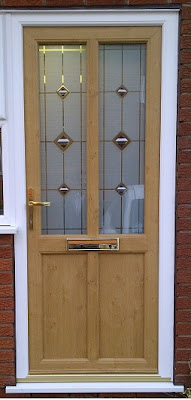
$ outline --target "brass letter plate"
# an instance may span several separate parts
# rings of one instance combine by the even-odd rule
[[[67,242],[67,250],[70,251],[106,251],[104,250],[111,251],[118,251],[119,249],[119,238],[103,239],[83,239],[85,238],[79,239],[80,238],[74,239],[69,239],[68,237]]]

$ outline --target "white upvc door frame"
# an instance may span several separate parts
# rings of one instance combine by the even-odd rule
[[[28,315],[27,264],[26,196],[25,155],[24,104],[23,51],[23,26],[123,26],[162,26],[162,69],[161,92],[161,132],[160,155],[160,186],[159,229],[159,348],[158,352],[159,368],[158,372],[161,378],[169,378],[170,382],[138,382],[134,384],[130,382],[112,382],[56,383],[19,383],[15,386],[6,388],[8,393],[57,392],[142,392],[166,391],[179,392],[183,391],[183,386],[173,386],[174,310],[174,282],[175,218],[175,182],[177,93],[178,45],[178,38],[179,16],[178,10],[168,10],[164,9],[152,10],[111,9],[103,10],[95,10],[63,10],[29,11],[1,10],[0,21],[4,27],[2,45],[4,49],[4,62],[6,66],[4,85],[0,80],[0,88],[5,102],[5,106],[1,114],[1,103],[0,107],[0,125],[2,120],[9,138],[9,149],[6,149],[6,156],[11,152],[13,156],[10,162],[10,170],[15,179],[10,186],[15,198],[15,225],[19,227],[15,237],[15,280],[16,302],[16,369],[17,379],[24,379],[29,374],[28,349]]]
[[[0,233],[16,233],[15,218],[15,210],[14,203],[15,199],[14,192],[12,189],[14,186],[14,173],[11,169],[12,164],[14,157],[14,150],[13,146],[10,146],[8,131],[7,110],[7,97],[6,93],[7,89],[5,75],[6,77],[6,69],[5,62],[6,58],[5,41],[5,19],[3,15],[0,15],[0,77],[0,126],[1,134],[2,156],[3,183],[3,215],[0,215]]]

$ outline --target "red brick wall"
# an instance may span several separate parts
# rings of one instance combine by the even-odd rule
[[[181,33],[180,42],[179,94],[178,119],[177,162],[177,190],[176,235],[176,297],[175,301],[176,309],[175,322],[176,320],[175,359],[175,382],[181,382],[191,387],[191,378],[188,360],[191,359],[191,2],[186,1],[182,9]]]
[[[170,7],[178,5],[182,6],[180,30],[180,43],[178,99],[177,153],[177,182],[176,197],[177,201],[176,214],[176,251],[175,280],[176,278],[175,291],[176,295],[175,300],[175,368],[174,381],[185,385],[191,387],[191,377],[188,362],[191,358],[191,0],[0,0],[0,6],[5,8],[12,7],[35,8],[42,7],[62,7],[121,6],[128,7],[129,6],[166,6]],[[0,304],[0,386],[2,389],[5,385],[14,384],[15,380],[14,375],[15,367],[14,344],[14,306],[13,301],[14,297],[13,270],[13,249],[12,236],[3,234],[0,238],[0,295],[1,299]],[[140,397],[140,394],[131,394],[130,397]],[[0,390],[0,396],[2,398],[4,391]],[[78,397],[85,397],[83,394]],[[146,397],[150,395],[142,395]]]
[[[6,385],[11,385],[15,383],[15,357],[14,320],[14,273],[13,250],[13,237],[10,235],[0,235],[0,387],[4,387]]]

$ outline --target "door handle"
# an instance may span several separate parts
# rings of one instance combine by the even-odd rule
[[[28,191],[28,205],[29,209],[28,213],[29,229],[33,229],[33,207],[39,206],[43,207],[41,206],[49,207],[51,203],[49,202],[33,201],[34,195],[34,190],[31,188],[29,188]]]
[[[28,203],[29,207],[38,206],[42,206],[49,207],[51,203],[49,202],[37,202],[30,200]]]

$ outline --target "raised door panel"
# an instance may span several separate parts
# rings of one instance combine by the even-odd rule
[[[44,359],[76,359],[87,358],[87,289],[87,255],[76,256],[66,255],[43,255],[42,265],[43,271],[42,285],[43,285],[42,293],[43,303],[43,325]]]
[[[137,255],[133,254],[122,254],[118,263],[118,255],[102,255],[100,258],[100,358],[114,358],[112,359],[121,358],[125,359],[132,358],[144,358],[144,269],[144,256],[141,254]]]

